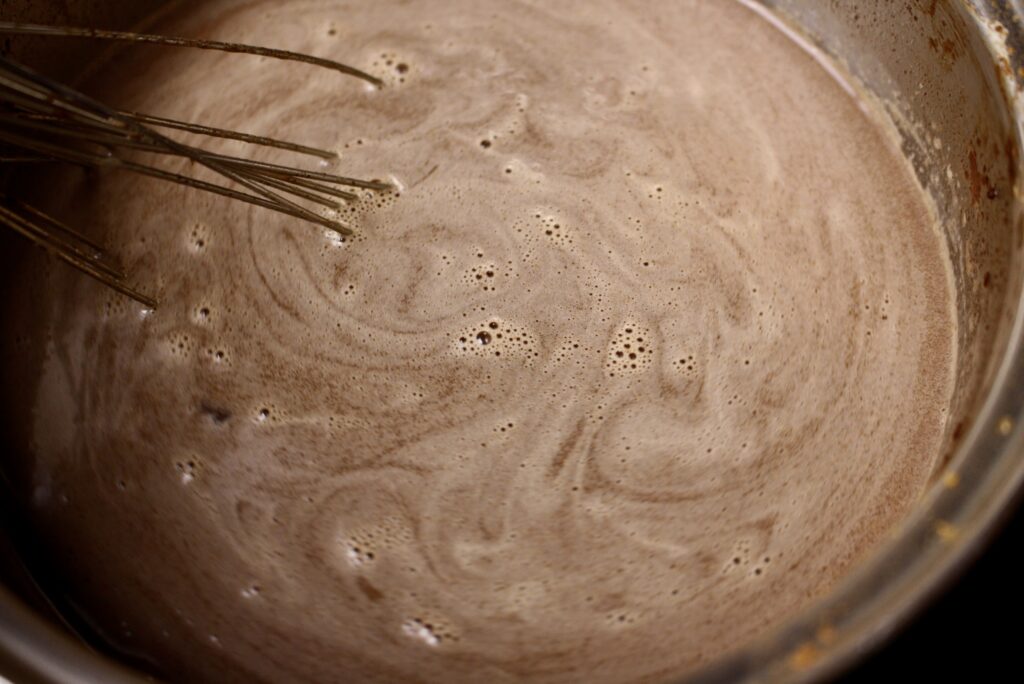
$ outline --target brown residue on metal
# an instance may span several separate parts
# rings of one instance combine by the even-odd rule
[[[983,168],[979,168],[977,152],[973,147],[969,152],[968,161],[968,165],[965,171],[965,176],[969,184],[972,201],[975,205],[979,204],[983,191],[988,198],[995,199],[991,196],[996,188],[993,186],[989,177]],[[998,198],[998,191],[994,193]]]
[[[824,623],[817,630],[813,641],[809,640],[804,642],[792,651],[788,659],[788,664],[791,669],[799,672],[808,670],[816,664],[822,657],[826,649],[836,643],[839,635],[838,630],[830,624]]]
[[[820,659],[822,655],[821,650],[813,643],[809,642],[805,642],[795,649],[791,654],[788,660],[789,667],[793,670],[798,671],[804,671],[814,666]]]
[[[1008,59],[1004,57],[1000,57],[996,62],[997,65],[1001,73],[1008,78],[1013,78],[1013,69]]]
[[[938,57],[938,61],[947,71],[952,69],[955,63],[965,56],[968,50],[968,42],[965,35],[956,22],[951,20],[948,9],[944,8],[942,13],[937,13],[937,3],[933,2],[925,10],[930,19],[931,29],[930,34],[927,39],[930,50]]]
[[[943,520],[938,520],[935,524],[935,533],[943,542],[950,543],[955,541],[959,538],[960,532],[959,528],[951,523]]]
[[[960,484],[960,477],[957,472],[950,470],[944,474],[942,479],[943,485],[946,489],[954,489]]]
[[[997,431],[1002,436],[1007,436],[1013,431],[1013,422],[1012,418],[1008,416],[1004,416],[997,424]]]
[[[949,69],[953,64],[961,55],[962,51],[951,38],[939,39],[933,37],[929,37],[929,46],[936,54],[943,58],[942,61]]]

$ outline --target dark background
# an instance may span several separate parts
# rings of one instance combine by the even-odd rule
[[[837,680],[837,684],[860,684],[893,680],[893,675],[912,676],[911,681],[974,682],[1024,681],[1024,621],[1024,508],[1019,506],[991,544],[954,584],[892,641],[881,648],[878,652]]]

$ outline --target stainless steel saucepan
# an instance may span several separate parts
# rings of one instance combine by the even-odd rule
[[[945,446],[929,489],[906,520],[872,556],[834,592],[781,627],[691,677],[698,682],[813,681],[833,674],[886,639],[939,591],[979,551],[1014,500],[1024,477],[1024,315],[1022,304],[1024,225],[1021,203],[1022,84],[1024,80],[1024,1],[1012,0],[759,0],[814,46],[840,61],[857,80],[881,99],[900,131],[904,151],[935,201],[953,260],[960,324],[956,388]],[[144,678],[128,665],[99,654],[70,633],[45,598],[45,569],[21,560],[32,556],[33,538],[19,523],[18,507],[27,494],[12,490],[0,476],[0,523],[0,644],[0,671],[18,682],[129,682]],[[135,27],[170,3],[165,0],[0,0],[0,20],[121,28]],[[88,41],[52,42],[29,38],[5,40],[1,49],[50,74],[74,79],[107,48]],[[0,475],[29,458],[8,447],[0,432]],[[0,280],[6,276],[5,260],[17,258],[21,245],[0,239]]]

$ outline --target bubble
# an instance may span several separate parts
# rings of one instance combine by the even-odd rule
[[[248,599],[252,599],[256,598],[260,595],[261,591],[260,586],[254,584],[249,586],[242,589],[240,593],[242,597]]]
[[[184,461],[180,461],[175,464],[175,467],[179,474],[182,485],[189,485],[196,479],[198,470],[197,460],[193,459],[191,459]]]
[[[511,277],[512,273],[508,270],[502,269],[494,262],[482,262],[471,267],[463,274],[463,282],[472,287],[479,287],[486,292],[492,292],[497,291],[500,279]],[[482,255],[477,257],[482,259]]]
[[[350,544],[347,549],[346,555],[350,563],[354,566],[360,566],[373,561],[376,559],[376,554],[372,551],[367,550],[360,546]]]
[[[329,245],[335,248],[342,248],[346,243],[346,237],[337,231],[332,229],[325,229],[323,234]]]
[[[611,612],[605,615],[604,620],[610,627],[617,628],[622,628],[630,626],[636,622],[636,617],[631,611],[620,611]]]
[[[171,355],[181,358],[188,358],[194,350],[194,342],[191,336],[183,332],[178,332],[170,335],[166,342],[167,348]]]
[[[197,254],[203,252],[208,248],[210,241],[209,229],[205,224],[197,223],[187,228],[186,244],[192,252]]]
[[[434,630],[432,625],[419,618],[414,618],[403,623],[402,629],[405,634],[426,644],[433,647],[439,646],[442,639]]]

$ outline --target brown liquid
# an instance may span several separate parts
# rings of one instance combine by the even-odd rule
[[[104,97],[125,107],[341,149],[339,172],[400,181],[401,195],[365,200],[347,214],[360,236],[343,244],[322,229],[222,200],[131,177],[107,175],[97,187],[75,177],[72,221],[95,228],[162,308],[150,315],[63,267],[52,268],[44,292],[18,293],[39,302],[48,339],[32,419],[34,515],[73,579],[78,600],[112,640],[158,664],[168,677],[191,681],[658,681],[685,673],[786,619],[835,584],[903,515],[922,490],[939,449],[950,394],[955,326],[945,251],[922,193],[886,131],[816,60],[753,11],[731,2],[595,2],[251,0],[207,2],[161,31],[298,49],[367,68],[389,80],[379,93],[332,73],[237,56],[151,51],[107,72]]]

